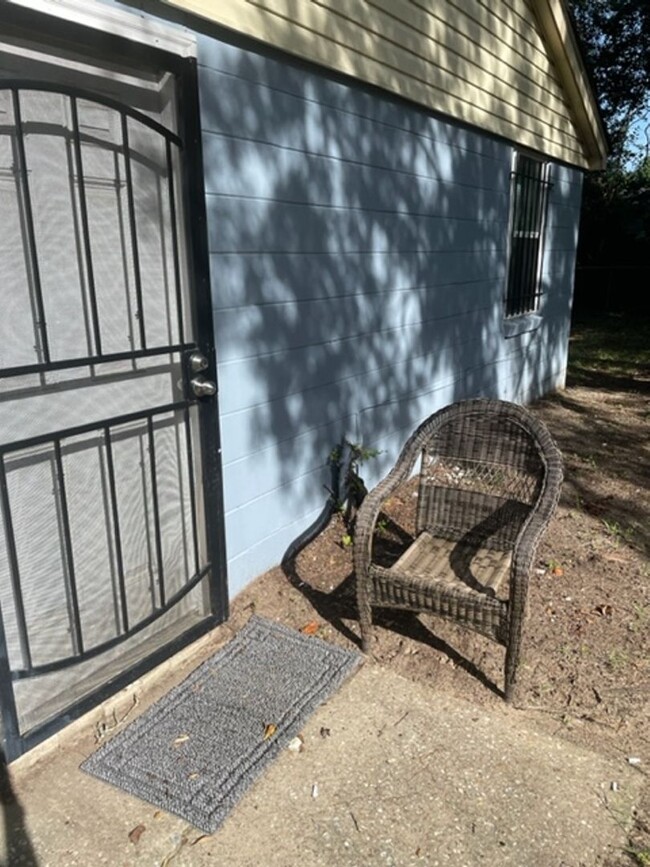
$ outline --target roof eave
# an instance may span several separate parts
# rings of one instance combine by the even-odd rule
[[[563,0],[532,0],[532,4],[549,48],[559,76],[574,114],[576,125],[584,144],[586,161],[590,169],[597,170],[605,167],[609,150],[606,133],[599,111],[595,95],[581,53],[570,15]]]

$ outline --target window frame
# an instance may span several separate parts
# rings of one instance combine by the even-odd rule
[[[552,189],[550,160],[524,150],[513,150],[510,177],[507,264],[503,302],[503,318],[507,326],[517,324],[538,326],[540,304],[543,293],[541,283],[543,261],[546,250],[546,229],[550,190]],[[538,242],[531,259],[530,253],[525,250],[517,254],[515,250],[517,240],[528,237]],[[539,166],[539,177],[527,173],[531,164]],[[518,229],[518,225],[530,219],[534,217],[534,225]],[[522,176],[533,182],[520,188],[517,183]],[[520,167],[520,161],[526,161],[527,166]],[[529,284],[522,287],[521,280]]]

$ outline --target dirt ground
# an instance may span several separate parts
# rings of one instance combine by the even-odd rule
[[[623,360],[607,354],[596,333],[578,329],[571,342],[572,360],[567,388],[536,403],[532,409],[546,421],[564,454],[565,478],[561,503],[541,546],[533,577],[520,677],[519,709],[542,729],[630,763],[646,779],[645,794],[636,808],[627,851],[607,854],[602,866],[650,865],[650,528],[648,524],[650,480],[650,365],[643,351]],[[235,632],[253,610],[346,646],[359,644],[349,532],[340,514],[334,514],[325,529],[283,565],[264,575],[235,600],[230,625]],[[381,615],[371,659],[406,677],[484,705],[501,702],[503,648],[441,620],[423,616]],[[413,488],[406,485],[386,508],[391,520],[407,531],[412,522]]]

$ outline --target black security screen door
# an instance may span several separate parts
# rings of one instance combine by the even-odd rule
[[[0,691],[4,748],[12,759],[134,676],[226,617],[226,600],[214,351],[205,264],[199,152],[187,153],[183,139],[197,142],[193,67],[183,80],[183,98],[173,97],[179,133],[170,131],[150,112],[146,115],[108,97],[33,81],[0,81],[0,291],[2,295],[0,326]]]

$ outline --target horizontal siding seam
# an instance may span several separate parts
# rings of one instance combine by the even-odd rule
[[[267,452],[276,450],[278,446],[290,443],[332,426],[342,424],[350,420],[355,420],[358,412],[351,412],[337,418],[309,428],[281,439],[274,439],[272,443],[262,448],[256,449],[246,454],[223,463],[223,469],[230,467],[235,467],[236,464],[242,463]],[[242,411],[238,410],[233,415]]]
[[[279,251],[275,250],[247,251],[240,253],[236,251],[209,251],[210,256],[270,255],[277,256],[335,256],[339,258],[350,255],[379,256],[402,256],[434,253],[438,256],[455,255],[462,253],[470,253],[475,254],[488,253],[492,255],[497,255],[506,253],[506,248],[465,249],[451,250],[423,249],[419,248],[414,250],[372,250],[350,251]]]
[[[265,544],[288,528],[298,524],[305,524],[308,526],[320,515],[324,508],[324,504],[316,508],[293,520],[272,532],[232,557],[228,557],[228,564],[234,563],[239,559]]]
[[[274,356],[285,355],[291,352],[337,344],[352,340],[357,341],[363,337],[382,334],[388,334],[409,328],[413,328],[454,319],[460,319],[467,316],[492,310],[494,305],[489,305],[482,307],[465,309],[443,317],[438,315],[434,317],[384,329],[379,329],[371,332],[365,331],[354,333],[341,338],[316,342],[311,341],[305,344],[298,344],[270,352],[247,355],[225,360],[219,363],[219,369],[226,368],[230,365],[239,364],[246,361],[267,359]],[[457,345],[466,345],[462,343]]]
[[[431,357],[433,350],[417,355],[412,355],[402,361],[357,372],[331,380],[327,380],[292,392],[287,392],[272,398],[231,411],[221,413],[222,418],[229,417],[238,413],[266,406],[279,400],[283,400],[296,395],[303,395],[309,392],[363,377],[369,374],[392,369],[399,363],[411,363],[417,359]],[[294,347],[268,354],[232,360],[219,365],[220,369],[228,365],[252,359],[262,360],[270,355],[287,355],[295,350],[309,348],[310,347]],[[453,348],[458,349],[470,344],[474,345],[477,338],[473,337],[465,341],[454,343]],[[354,336],[350,336],[331,343],[342,343],[359,339]],[[411,326],[403,326],[405,328],[427,323],[421,322]],[[372,334],[380,334],[385,332],[376,331]],[[494,304],[488,308],[482,308],[492,310]],[[311,344],[311,346],[322,345],[324,344]]]
[[[552,81],[555,86],[556,93],[563,94],[563,90],[547,55],[538,45],[533,42],[520,30],[513,28],[511,24],[496,13],[495,8],[496,4],[489,6],[479,0],[479,4],[484,8],[489,15],[493,15],[501,24],[507,30],[516,38],[512,41],[508,41],[498,34],[495,29],[491,30],[465,6],[460,5],[452,0],[447,0],[448,4],[471,20],[487,34],[494,39],[505,44],[525,61],[535,67],[546,77]],[[530,55],[531,50],[537,56],[543,58],[546,62],[542,64],[532,59]],[[524,42],[526,47],[518,48],[515,43],[519,41]],[[422,8],[421,4],[411,0]]]
[[[340,10],[333,10],[324,6],[316,0],[311,0],[314,4],[360,29],[406,53],[423,61],[433,68],[441,70],[453,80],[460,79],[472,88],[494,97],[494,91],[480,85],[470,78],[465,77],[438,64],[434,64],[426,58],[399,42],[365,25]],[[464,99],[455,91],[450,91],[447,86],[432,83],[427,79],[422,78],[420,74],[408,73],[391,63],[377,59],[355,45],[349,45],[327,34],[326,39],[331,42],[376,62],[448,95],[476,107],[474,101]],[[266,13],[291,22],[293,25],[322,36],[321,32],[314,29],[309,24],[300,22],[281,12],[271,9],[264,5],[264,0],[249,0]],[[508,103],[503,96],[501,102],[515,108],[517,112],[526,114],[532,119],[536,120],[535,107],[528,111],[521,106]],[[511,123],[506,116],[496,114],[484,108],[479,108],[484,111]],[[542,105],[550,111],[558,114],[544,103],[538,102],[537,108]],[[562,128],[548,123],[554,129],[563,132]],[[570,117],[564,117],[564,121],[571,121]]]
[[[275,256],[335,256],[339,258],[343,256],[351,256],[405,255],[452,254],[465,253],[478,254],[486,252],[497,254],[506,253],[505,248],[494,248],[489,246],[484,248],[462,248],[449,250],[447,243],[444,249],[436,248],[424,249],[420,248],[408,249],[392,249],[384,250],[380,249],[360,250],[320,250],[312,249],[290,250],[267,249],[251,250],[237,249],[223,250],[209,250],[210,255],[257,256],[271,254]]]
[[[428,395],[447,388],[465,379],[468,374],[484,368],[486,366],[492,366],[519,358],[526,359],[527,347],[522,345],[520,340],[513,339],[508,341],[508,345],[512,347],[510,351],[493,359],[485,365],[475,366],[464,368],[456,375],[436,385],[428,391],[424,392],[420,390],[406,393],[390,401],[385,401],[369,407],[365,407],[317,427],[301,431],[294,436],[279,440],[270,448],[293,440],[321,427],[326,427],[344,420],[358,416],[365,412],[393,403],[397,403]],[[284,395],[261,404],[240,409],[223,415],[230,417],[246,413],[258,408],[284,399]],[[395,365],[384,365],[369,372],[380,372],[384,370],[393,369]],[[430,352],[407,359],[404,363],[428,357]],[[252,456],[257,452],[252,452],[236,460],[244,460]],[[339,380],[361,377],[366,372]],[[473,341],[455,345],[461,347]],[[321,386],[314,386],[306,390],[310,391]],[[410,427],[401,429],[412,431]],[[389,432],[386,436],[393,435]]]
[[[482,42],[465,32],[449,20],[437,14],[433,9],[422,6],[416,3],[411,3],[424,14],[439,22],[445,27],[477,46],[486,54],[494,58],[522,78],[532,83],[534,87],[545,93],[561,105],[564,110],[568,110],[567,105],[559,85],[552,89],[528,76],[525,71],[513,65],[496,51],[491,50],[488,41]],[[512,44],[504,42],[509,50],[530,65],[539,70],[544,76],[548,77],[548,59],[547,55],[535,49],[547,62],[546,66],[541,66],[533,61],[531,57],[521,51]],[[483,23],[471,15],[469,11],[449,3],[449,5],[456,9],[485,33],[489,39],[498,39]],[[383,12],[413,29],[416,33],[420,32],[405,20],[387,8],[383,8]],[[368,4],[374,8],[382,8],[372,0],[367,0]],[[454,49],[449,49],[459,56],[463,56]]]
[[[277,493],[310,476],[322,473],[323,469],[327,467],[327,457],[324,457],[320,464],[296,476],[293,476],[289,481],[281,483],[275,487],[265,491],[264,492],[225,512],[226,518],[262,500],[267,497]]]
[[[276,143],[268,140],[239,135],[221,130],[215,130],[205,126],[203,132],[205,136],[262,145],[266,147],[274,148],[285,152],[301,154],[317,159],[326,159],[352,166],[372,169],[424,180],[428,180],[438,183],[489,191],[494,191],[496,187],[483,187],[437,176],[425,175],[415,172],[380,164],[366,162],[316,151]],[[487,158],[501,165],[503,160],[497,158]]]
[[[427,391],[418,390],[404,393],[392,400],[378,403],[359,410],[360,417],[363,413],[383,408],[388,405],[396,404],[404,402],[411,402],[415,399],[424,397],[464,381],[471,373],[521,358],[526,359],[527,348],[515,343],[512,350],[489,361],[482,364],[464,368],[456,375],[449,379],[435,385]],[[367,445],[373,445],[370,441]]]
[[[491,226],[507,225],[507,220],[487,219],[476,219],[476,217],[467,217],[455,216],[433,210],[425,211],[409,211],[385,208],[371,208],[355,205],[341,205],[296,199],[288,199],[269,196],[258,196],[247,194],[222,192],[211,190],[205,193],[206,199],[219,199],[245,203],[249,202],[254,203],[276,204],[294,208],[305,208],[317,210],[336,211],[353,214],[378,214],[400,218],[416,218],[442,220],[451,223],[469,223],[484,231],[487,227],[486,222]],[[496,198],[508,199],[508,194],[497,189],[470,187],[472,189],[493,193]],[[466,186],[460,184],[450,183],[451,186]]]
[[[232,305],[225,307],[215,305],[214,310],[220,312],[263,308],[268,307],[324,302],[339,301],[344,299],[365,298],[372,300],[384,295],[392,295],[444,289],[449,287],[487,285],[500,282],[502,278],[494,277],[490,279],[464,280],[451,281],[447,283],[438,283],[430,285],[375,290],[369,295],[365,292],[356,292],[337,295],[315,296],[302,299],[289,299],[252,302],[245,304]],[[212,254],[218,256],[222,254]]]
[[[374,124],[399,132],[414,136],[426,142],[430,142],[436,145],[442,145],[479,156],[485,159],[500,161],[502,157],[493,157],[479,149],[474,149],[466,145],[456,144],[451,144],[446,140],[429,135],[425,135],[419,131],[414,131],[409,127],[386,121],[365,113],[341,107],[326,99],[318,100],[297,94],[293,91],[279,88],[253,78],[247,77],[211,66],[204,65],[203,68],[209,72],[231,77],[277,93],[283,94],[320,107],[326,107],[332,111],[368,121]],[[480,142],[484,133],[478,130],[473,130],[471,134]],[[432,110],[421,104],[420,109],[425,114]]]
[[[432,63],[426,54],[408,47],[404,43],[385,35],[379,30],[366,25],[361,25],[359,21],[341,10],[334,10],[318,0],[311,0],[314,4],[350,22],[353,26],[360,27],[373,35],[435,68],[442,70],[454,79],[458,79],[492,97],[495,92],[477,83],[471,76],[464,76],[449,66],[440,62]],[[552,91],[547,90],[548,95],[561,104],[562,110],[552,107],[541,99],[532,96],[520,87],[513,78],[507,82],[506,89],[516,91],[532,104],[529,108],[525,108],[520,104],[507,101],[503,96],[500,100],[535,119],[535,106],[543,105],[566,124],[573,122],[566,105]],[[468,61],[466,57],[448,45],[418,31],[397,16],[378,7],[373,6],[382,14],[390,17],[404,27],[410,29],[415,36],[420,35],[446,52],[459,58],[463,61]],[[522,70],[504,64],[514,71],[520,79],[524,79],[537,88],[537,83]],[[473,67],[493,78],[495,82],[504,83],[504,80],[491,73],[479,64],[472,62]],[[553,128],[563,131],[563,127],[550,124]],[[495,53],[493,56],[503,62]]]
[[[219,369],[222,370],[232,365],[254,360],[262,361],[272,357],[285,355],[302,350],[328,346],[334,346],[341,343],[352,341],[357,342],[360,338],[377,335],[384,335],[451,319],[460,318],[472,314],[492,310],[492,305],[480,308],[473,308],[444,317],[436,316],[429,319],[417,321],[390,328],[376,330],[371,332],[365,331],[354,333],[341,338],[291,346],[270,352],[243,356],[219,362]],[[359,374],[355,374],[350,377],[343,377],[339,380],[330,380],[329,385],[350,378],[354,378]],[[292,392],[287,394],[297,394],[302,392]],[[313,387],[322,387],[322,383]]]
[[[354,418],[369,410],[380,408],[385,405],[410,400],[414,397],[422,396],[446,388],[460,381],[470,372],[482,369],[482,365],[465,368],[457,374],[441,383],[437,383],[433,388],[425,392],[419,391],[410,391],[392,400],[384,401],[369,407],[364,407],[328,422],[321,426],[300,431],[293,436],[276,441],[270,448],[289,442],[314,430],[329,426],[350,418]],[[395,364],[388,364],[316,386],[311,386],[307,389],[292,394],[302,394],[316,389],[352,379],[357,379],[370,373],[379,373],[383,370],[394,370]],[[224,418],[244,414],[268,405],[285,399],[288,395],[281,395],[263,403],[222,414]],[[526,349],[511,341],[512,350],[487,363],[493,365],[520,356],[524,357]],[[416,356],[412,356],[397,364],[404,364],[432,356],[430,351]],[[473,339],[453,345],[460,348],[474,342]],[[253,451],[235,460],[245,460],[257,453]]]
[[[471,110],[470,115],[474,110],[494,119],[502,126],[507,126],[524,133],[539,137],[540,133],[534,127],[524,126],[505,116],[489,109],[477,106],[472,101],[441,87],[431,85],[427,80],[415,75],[406,73],[399,67],[384,61],[379,61],[373,56],[364,51],[349,46],[340,40],[329,37],[324,37],[332,44],[337,46],[347,52],[351,52],[375,64],[427,88],[432,88],[450,98],[458,104],[463,104]],[[323,39],[323,34],[311,27],[302,24],[284,14],[266,8],[257,0],[248,1],[260,10],[312,35]],[[571,144],[543,135],[544,144],[555,146],[564,152],[568,152],[583,160],[585,156],[581,148],[577,149]],[[566,138],[575,144],[580,146],[580,140],[575,136],[570,136],[567,133]],[[518,110],[514,113],[518,116],[522,112]],[[539,119],[531,115],[531,120]],[[546,123],[542,121],[542,126],[547,127]],[[484,93],[491,94],[486,89]]]
[[[322,465],[305,473],[295,477],[271,490],[263,493],[248,500],[244,503],[224,512],[226,519],[235,515],[243,510],[260,502],[266,498],[283,490],[291,488],[293,485],[310,476],[320,475],[327,465],[327,461],[325,457]],[[324,496],[324,502],[328,497]]]
[[[531,18],[525,18],[508,5],[506,0],[500,0],[501,5],[511,9],[514,15],[521,21],[524,26],[517,28],[506,18],[498,14],[499,4],[485,2],[485,0],[477,0],[478,4],[484,8],[489,15],[492,15],[500,21],[504,27],[530,46],[536,55],[547,57],[542,38],[535,30],[531,23],[534,18],[531,11]],[[564,92],[562,88],[551,61],[547,58],[549,65],[542,67],[537,67],[547,76],[555,82],[560,92]],[[539,41],[539,44],[529,38],[527,34],[531,32],[535,33]]]

